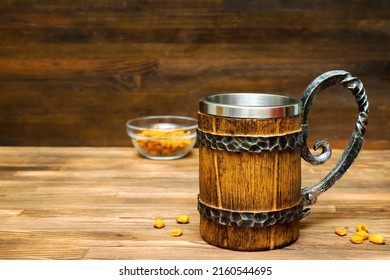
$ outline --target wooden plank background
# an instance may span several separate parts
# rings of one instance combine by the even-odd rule
[[[196,116],[198,99],[202,96],[218,92],[265,92],[280,93],[299,98],[305,87],[318,75],[328,70],[343,69],[360,78],[364,84],[370,101],[370,114],[365,148],[374,149],[388,148],[390,143],[389,129],[390,47],[390,2],[380,0],[332,0],[324,2],[319,0],[240,1],[230,0],[172,1],[120,0],[66,0],[18,1],[9,0],[0,2],[0,145],[107,146],[130,146],[125,130],[125,122],[130,118],[147,115],[168,114]],[[310,141],[321,138],[328,138],[335,148],[344,148],[355,121],[357,108],[351,93],[339,86],[328,90],[316,101],[311,118]]]

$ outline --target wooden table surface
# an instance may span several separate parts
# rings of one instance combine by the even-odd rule
[[[194,149],[190,155],[183,159],[172,161],[154,161],[142,158],[131,148],[41,147],[0,147],[0,259],[214,259],[390,259],[390,150],[375,151],[363,150],[351,168],[333,187],[321,196],[312,208],[312,213],[307,220],[302,221],[299,240],[287,248],[261,252],[239,252],[213,247],[202,240],[199,234],[199,215],[196,208],[198,188],[198,150]],[[362,244],[356,245],[349,242],[349,236],[339,237],[333,232],[338,226],[347,226],[352,233],[356,225],[363,222],[367,224],[370,232],[383,235],[387,240],[386,245],[377,245],[366,241]],[[341,150],[335,150],[330,161],[322,166],[312,166],[302,162],[302,176],[303,186],[311,186],[323,177],[332,167],[341,154]],[[181,213],[189,215],[191,223],[179,225],[174,221]],[[156,229],[152,226],[153,218],[163,218],[166,222],[166,228]],[[170,237],[171,228],[181,228],[183,233],[182,237]]]

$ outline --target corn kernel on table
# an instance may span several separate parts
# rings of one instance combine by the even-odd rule
[[[320,259],[390,259],[390,150],[363,150],[347,173],[329,190],[318,198],[308,219],[301,222],[300,236],[297,242],[285,248],[270,251],[244,252],[221,249],[208,244],[199,236],[199,215],[197,211],[198,177],[198,150],[194,149],[186,158],[170,161],[154,161],[143,158],[132,148],[47,147],[0,147],[0,259],[162,259]],[[341,150],[334,150],[332,158],[323,166],[312,166],[302,161],[302,186],[313,186],[332,168],[341,154]],[[371,234],[381,234],[388,242],[384,245],[377,245],[367,241],[362,244],[353,244],[348,240],[358,223],[366,223]],[[157,229],[152,226],[154,218],[163,218],[166,224],[165,228]],[[349,235],[342,237],[335,235],[335,229],[341,226],[348,227]],[[189,224],[177,224],[176,219],[181,213],[190,216]],[[174,228],[182,229],[181,237],[172,237],[169,232]]]

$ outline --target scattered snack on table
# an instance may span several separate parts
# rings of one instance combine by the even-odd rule
[[[375,234],[373,235],[369,238],[370,243],[371,242],[377,244],[385,244],[385,240],[382,236]]]
[[[176,220],[177,222],[181,224],[185,224],[189,223],[189,217],[187,215],[181,214],[181,216],[180,214]]]
[[[363,242],[363,238],[360,236],[355,235],[350,237],[350,241],[355,244],[362,244]]]
[[[366,224],[365,223],[361,223],[356,226],[356,230],[357,232],[361,231],[365,231],[368,232],[368,228]]]
[[[181,236],[182,234],[182,233],[181,229],[172,229],[171,232],[171,236],[176,237]]]
[[[368,232],[368,228],[366,224],[362,223],[359,223],[356,227],[356,231],[353,236],[350,237],[350,242],[356,244],[361,244],[365,241],[363,240],[368,240],[372,243],[377,244],[385,244],[385,240],[384,237],[380,236],[381,235],[375,234],[370,236]],[[348,234],[348,232],[347,227],[338,227],[340,228],[336,228],[335,233],[340,236],[344,236]]]
[[[346,228],[344,227],[340,227],[336,229],[335,232],[336,234],[340,236],[344,236],[347,235],[348,232]]]
[[[165,227],[165,223],[164,220],[160,219],[156,219],[153,221],[153,225],[154,227],[159,229]]]
[[[367,240],[369,237],[369,235],[367,231],[362,230],[358,231],[354,234],[363,238],[363,240]]]

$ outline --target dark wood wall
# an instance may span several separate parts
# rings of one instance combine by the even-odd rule
[[[365,148],[388,148],[390,143],[390,99],[389,95],[390,83],[390,2],[381,0],[302,0],[298,1],[284,0],[267,1],[207,0],[194,1],[166,0],[41,0],[9,0],[0,2],[0,145],[130,146],[125,130],[125,122],[130,118],[147,115],[170,114],[196,116],[198,99],[202,96],[218,92],[265,92],[280,93],[299,98],[305,87],[318,75],[328,70],[339,69],[346,70],[363,80],[370,102],[370,113]],[[343,148],[355,123],[357,106],[351,93],[340,87],[335,87],[323,93],[316,101],[311,118],[310,139],[326,138],[332,141],[333,147]]]

